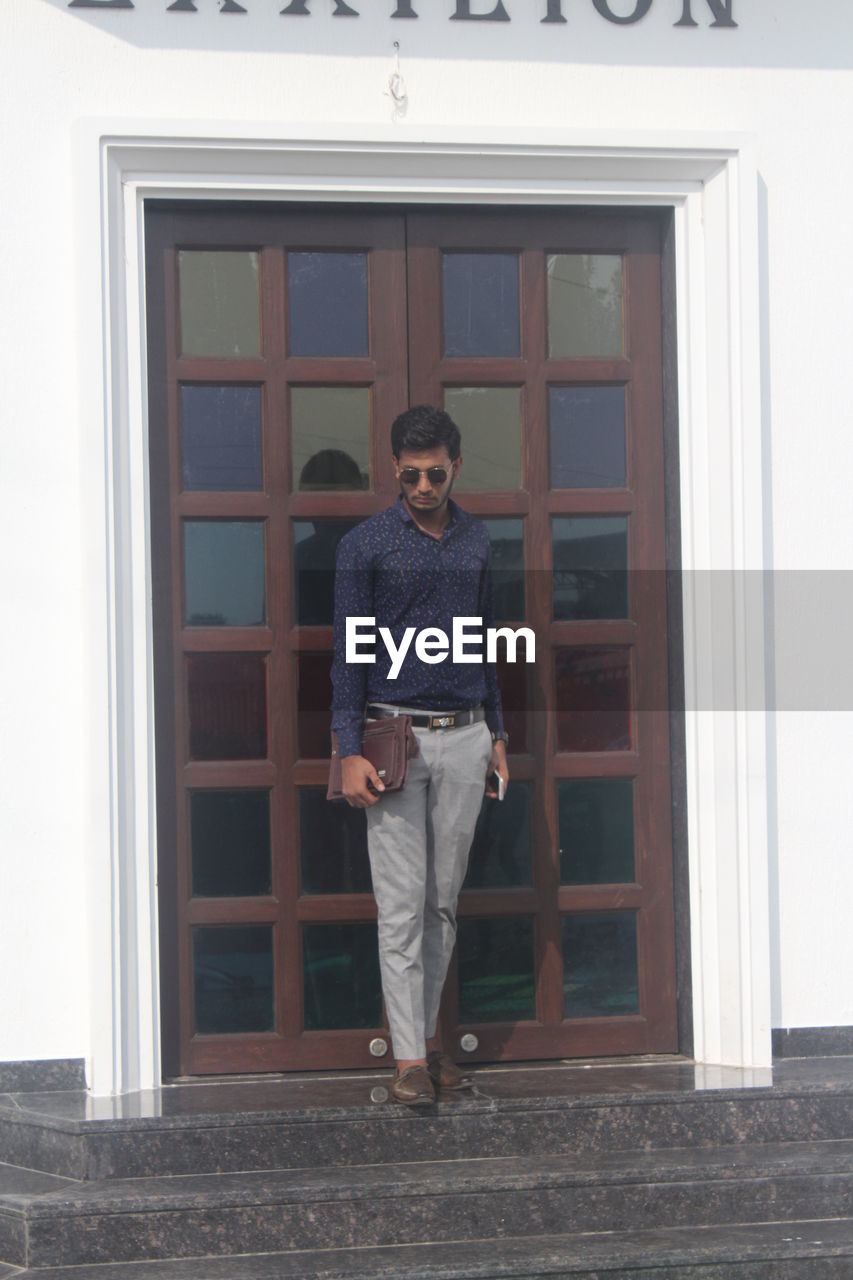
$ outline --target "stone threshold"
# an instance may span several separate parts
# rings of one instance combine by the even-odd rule
[[[293,1121],[363,1119],[387,1103],[391,1071],[372,1071],[184,1080],[164,1084],[160,1088],[98,1098],[84,1089],[0,1094],[0,1117],[74,1133],[150,1127],[177,1128],[219,1123],[225,1116],[245,1124],[263,1124],[272,1116]],[[572,1108],[609,1102],[634,1103],[686,1100],[709,1095],[737,1097],[764,1092],[780,1097],[809,1092],[853,1092],[853,1057],[782,1059],[771,1068],[753,1070],[693,1063],[682,1059],[642,1059],[475,1067],[472,1090],[442,1097],[436,1109],[455,1113]]]

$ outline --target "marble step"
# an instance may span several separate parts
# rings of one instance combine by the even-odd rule
[[[212,1175],[73,1183],[39,1194],[1,1197],[0,1210],[17,1211],[25,1228],[26,1251],[3,1259],[37,1268],[116,1262],[336,1248],[363,1248],[427,1242],[663,1228],[672,1223],[696,1225],[843,1218],[853,1214],[853,1139],[702,1150],[600,1152],[593,1155],[512,1157]]]
[[[326,1249],[228,1257],[75,1266],[13,1272],[18,1280],[547,1280],[848,1280],[853,1273],[853,1218],[830,1221],[795,1220],[785,1224],[763,1223],[697,1228],[689,1227],[579,1235],[563,1234],[355,1249]]]
[[[477,1070],[473,1093],[447,1098],[418,1114],[387,1101],[371,1101],[384,1093],[388,1075],[320,1081],[292,1079],[174,1086],[114,1099],[92,1099],[85,1092],[0,1096],[0,1160],[73,1178],[97,1179],[362,1164],[368,1151],[373,1161],[396,1160],[404,1150],[408,1161],[543,1154],[555,1155],[618,1150],[853,1138],[853,1061],[848,1059],[804,1066],[792,1061],[774,1069],[772,1083],[733,1087],[729,1082],[745,1076],[722,1068],[713,1083],[690,1064],[585,1069],[575,1066],[506,1072]]]

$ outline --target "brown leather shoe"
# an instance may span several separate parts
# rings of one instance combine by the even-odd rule
[[[446,1090],[457,1090],[471,1087],[473,1082],[470,1077],[465,1075],[453,1061],[449,1055],[442,1051],[434,1050],[427,1055],[427,1070],[435,1087]]]
[[[433,1104],[435,1100],[435,1090],[431,1076],[423,1065],[416,1064],[396,1073],[391,1086],[391,1094],[394,1099],[409,1106],[424,1106]]]

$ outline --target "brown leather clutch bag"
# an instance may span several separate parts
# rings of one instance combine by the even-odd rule
[[[374,767],[385,786],[385,791],[398,791],[406,786],[409,760],[419,754],[419,746],[412,728],[411,717],[401,715],[369,722],[364,726],[362,740],[362,754]],[[336,733],[332,731],[332,750],[330,776],[327,796],[328,800],[343,800],[341,758],[339,754]]]

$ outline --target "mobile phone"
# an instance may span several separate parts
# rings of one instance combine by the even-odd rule
[[[497,798],[500,802],[504,799],[505,793],[505,785],[502,776],[495,770],[491,775],[489,780],[491,784],[497,788]]]

